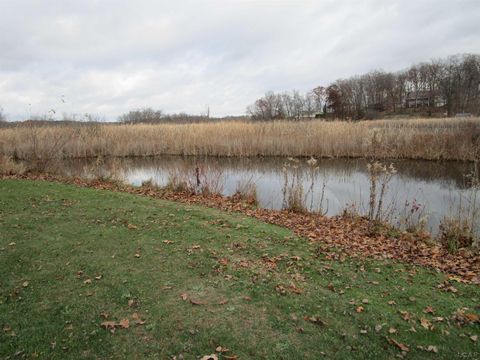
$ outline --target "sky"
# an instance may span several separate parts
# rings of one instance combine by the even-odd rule
[[[0,0],[0,105],[10,121],[45,115],[53,108],[58,119],[63,112],[80,120],[87,113],[110,121],[131,110],[149,107],[169,113],[187,112],[194,114],[204,114],[209,106],[211,116],[242,115],[248,106],[268,91],[298,90],[304,92],[336,80],[378,69],[389,71],[401,70],[414,63],[461,53],[480,53],[480,0],[349,0],[242,1],[236,0],[173,1],[145,0],[128,1],[114,0]]]

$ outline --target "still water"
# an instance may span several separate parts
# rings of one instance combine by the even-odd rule
[[[370,184],[369,174],[366,161],[362,159],[319,159],[313,172],[306,159],[285,167],[288,160],[284,158],[219,158],[163,156],[162,157],[106,160],[102,162],[81,160],[65,162],[63,172],[70,175],[89,176],[93,174],[107,175],[113,171],[128,183],[138,186],[149,180],[160,186],[165,186],[173,174],[186,174],[191,178],[195,178],[195,169],[199,168],[202,175],[213,181],[223,195],[233,195],[240,185],[247,183],[255,185],[259,206],[274,209],[282,208],[284,198],[283,193],[286,175],[290,183],[294,175],[303,184],[305,205],[312,210],[321,210],[330,216],[342,213],[345,209],[354,207],[362,214],[367,213]],[[388,184],[384,204],[385,211],[389,221],[396,226],[405,226],[405,219],[422,218],[426,223],[427,230],[436,234],[440,222],[444,216],[450,216],[456,212],[460,203],[465,207],[471,199],[473,191],[468,188],[469,179],[466,175],[472,172],[473,164],[461,162],[438,162],[406,160],[395,160],[384,163],[392,163],[397,171]],[[323,192],[323,203],[319,203]]]

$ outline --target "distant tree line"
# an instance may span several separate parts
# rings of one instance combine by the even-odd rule
[[[196,123],[209,122],[232,121],[239,121],[247,119],[244,115],[237,116],[233,115],[218,117],[213,117],[207,114],[201,114],[175,113],[169,114],[165,113],[161,110],[155,110],[149,107],[130,111],[118,117],[118,122],[125,124],[148,123]]]
[[[133,110],[118,117],[118,122],[129,124],[146,123],[194,123],[210,121],[215,120],[206,115],[193,115],[184,113],[172,114],[166,114],[161,110],[157,110],[150,108],[145,108],[141,109]]]
[[[466,54],[451,56],[447,58],[416,64],[405,70],[393,73],[380,70],[375,70],[366,74],[353,76],[347,79],[340,79],[327,86],[319,86],[304,95],[296,91],[279,93],[269,92],[247,108],[247,113],[253,120],[294,119],[309,117],[324,117],[354,120],[388,115],[417,113],[448,116],[474,114],[480,115],[480,55]]]

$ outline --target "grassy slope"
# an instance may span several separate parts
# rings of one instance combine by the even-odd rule
[[[474,342],[468,337],[480,333],[478,323],[458,327],[451,321],[434,322],[433,316],[449,317],[457,308],[466,307],[478,315],[479,287],[455,284],[458,293],[444,292],[436,287],[444,277],[423,270],[393,263],[354,260],[334,261],[316,255],[316,246],[294,236],[290,231],[238,215],[131,195],[41,182],[0,180],[0,338],[0,359],[21,351],[20,356],[48,358],[170,358],[181,353],[187,359],[195,359],[215,351],[216,346],[226,347],[240,359],[262,358],[277,359],[317,359],[323,354],[328,358],[392,358],[401,351],[386,340],[386,335],[409,346],[408,358],[456,358],[465,353],[475,356],[480,354],[479,341]],[[111,333],[100,326],[102,312],[109,312],[109,320],[131,319],[130,327]],[[261,255],[273,256],[285,255],[272,270]],[[147,322],[143,325],[134,326],[131,317],[135,311]],[[419,318],[429,319],[435,327],[428,331],[419,325]],[[327,322],[325,326],[306,321],[305,316],[315,316]],[[417,345],[438,347],[438,354],[417,349]],[[189,298],[206,303],[196,306],[180,297],[185,292]],[[293,293],[289,287],[292,282],[304,291],[301,295]],[[412,313],[410,322],[403,320],[399,310]],[[422,313],[426,306],[432,306],[436,315]],[[286,288],[286,294],[280,294],[277,284]],[[373,328],[380,323],[384,327],[378,332]],[[388,334],[389,327],[397,329],[395,334]],[[219,263],[219,259],[228,259],[226,266]],[[361,305],[364,312],[354,311]],[[76,276],[80,269],[85,275]],[[136,302],[129,308],[129,300]],[[388,305],[393,299],[397,305]]]

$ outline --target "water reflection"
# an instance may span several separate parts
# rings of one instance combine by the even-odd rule
[[[66,162],[63,170],[66,175],[88,176],[92,171],[101,172],[105,175],[114,167],[128,183],[139,186],[143,181],[150,180],[155,184],[161,186],[166,185],[170,173],[176,169],[181,168],[192,173],[196,167],[207,169],[212,168],[221,169],[224,195],[230,195],[237,191],[238,183],[250,179],[256,186],[259,205],[266,208],[280,209],[283,203],[282,188],[284,181],[283,169],[286,159],[282,158],[218,158],[164,156],[155,158],[111,159],[99,164],[94,160],[73,160]],[[472,165],[464,162],[440,162],[401,160],[391,161],[398,171],[390,183],[385,202],[389,207],[395,208],[390,219],[394,223],[398,223],[404,215],[406,201],[410,204],[414,201],[421,205],[428,220],[428,229],[435,233],[441,219],[450,213],[461,196],[468,196],[465,175],[472,171]],[[315,179],[314,193],[307,196],[306,204],[313,204],[313,209],[318,209],[323,183],[325,190],[323,207],[329,215],[337,215],[352,203],[361,211],[366,211],[369,189],[369,178],[366,159],[320,159],[318,163],[319,169]],[[302,160],[299,165],[301,171],[307,174],[309,170],[308,165]],[[305,175],[303,181],[304,188],[308,190],[310,183]]]

